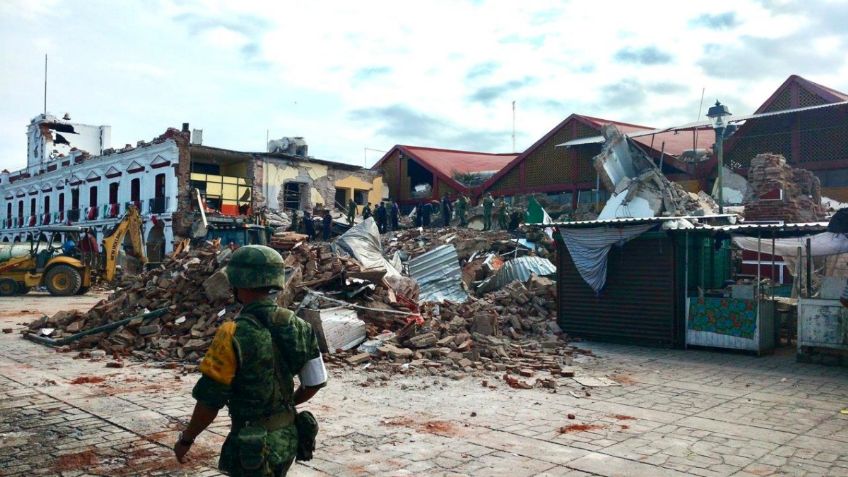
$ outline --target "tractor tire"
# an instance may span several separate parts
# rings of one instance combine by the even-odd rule
[[[81,286],[82,278],[80,272],[73,267],[63,264],[59,264],[49,269],[44,277],[44,283],[51,295],[58,296],[72,296],[76,294]]]
[[[0,279],[0,296],[12,296],[17,294],[19,290],[18,285],[14,280],[10,279]]]
[[[80,287],[76,294],[79,295],[83,295],[88,292],[88,290],[92,287]]]

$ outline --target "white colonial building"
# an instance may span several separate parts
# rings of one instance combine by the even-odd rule
[[[178,142],[183,137],[179,131],[172,129],[150,142],[141,141],[134,147],[128,145],[118,151],[110,147],[110,126],[95,126],[73,123],[68,118],[58,119],[49,115],[39,115],[32,120],[28,129],[27,169],[14,172],[3,171],[0,176],[0,242],[24,242],[32,237],[40,226],[55,224],[74,224],[93,228],[100,240],[123,215],[129,203],[138,207],[144,220],[144,236],[150,261],[156,261],[172,250],[174,238],[172,218],[178,207],[178,186],[177,173],[181,148]]]

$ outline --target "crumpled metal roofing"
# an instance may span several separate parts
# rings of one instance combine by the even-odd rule
[[[410,260],[408,267],[410,275],[418,282],[420,289],[419,302],[434,302],[449,301],[461,303],[470,299],[467,293],[462,287],[462,272],[455,247],[451,244],[445,244]]]
[[[478,291],[485,292],[499,289],[516,280],[522,282],[527,282],[533,273],[538,276],[547,276],[556,274],[556,268],[550,260],[536,256],[526,256],[516,258],[507,262],[498,270],[496,274],[485,281],[478,286]]]

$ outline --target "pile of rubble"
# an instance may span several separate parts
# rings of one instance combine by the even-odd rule
[[[97,347],[116,357],[133,355],[144,359],[197,361],[208,347],[219,323],[234,318],[232,293],[224,274],[219,270],[228,260],[232,250],[227,248],[221,250],[211,244],[200,248],[195,248],[168,259],[155,269],[137,275],[124,277],[114,293],[85,313],[77,311],[62,311],[51,317],[43,317],[28,325],[31,333],[49,334],[50,338],[58,339],[133,317],[128,323],[113,329],[87,335],[70,343],[71,348],[82,349]],[[149,318],[142,316],[152,311],[157,315]],[[44,333],[45,329],[54,329],[49,333]]]
[[[626,217],[697,216],[713,214],[718,210],[718,206],[709,195],[702,192],[697,194],[688,192],[680,185],[669,180],[635,142],[623,134],[613,125],[606,125],[602,131],[605,141],[602,151],[592,161],[601,181],[612,195],[597,218],[602,219],[610,219]]]
[[[825,208],[822,204],[820,180],[808,170],[793,168],[787,164],[784,156],[773,154],[760,154],[752,159],[748,174],[748,181],[753,192],[753,198],[746,203],[744,212],[746,220],[782,220],[789,223],[824,221],[827,215]]]
[[[463,303],[445,302],[424,304],[421,309],[422,324],[415,327],[404,326],[393,332],[386,331],[376,334],[377,338],[366,342],[354,352],[330,354],[330,360],[358,366],[367,362],[376,369],[425,370],[431,373],[457,377],[476,371],[508,372],[505,378],[512,387],[552,386],[553,382],[546,379],[526,379],[534,376],[537,371],[550,371],[557,376],[572,376],[574,371],[570,368],[573,354],[580,351],[570,346],[556,323],[555,281],[534,276],[525,284],[516,280],[499,290]],[[361,313],[360,318],[374,325],[368,313]]]
[[[416,228],[404,230],[391,234],[382,235],[383,250],[386,255],[391,256],[398,250],[410,258],[416,257],[442,245],[453,244],[460,259],[467,259],[475,253],[490,252],[497,253],[514,251],[516,245],[511,235],[505,231],[478,231],[466,228],[450,227],[446,228],[434,228],[426,229]]]
[[[339,247],[345,241],[350,249],[351,237],[341,237],[335,244],[305,242],[288,234],[280,234],[276,240],[294,239],[281,251],[286,267],[286,286],[277,296],[277,302],[294,310],[314,325],[330,362],[354,365],[369,361],[375,369],[419,369],[434,373],[524,371],[525,378],[535,370],[558,370],[570,363],[572,352],[555,321],[556,285],[551,279],[532,275],[477,293],[478,286],[517,255],[517,241],[505,232],[484,232],[448,228],[423,230],[415,229],[372,237],[371,247],[385,246],[376,256],[393,255],[395,260],[383,262],[386,268],[375,270],[367,255],[345,254]],[[124,278],[109,297],[86,312],[66,311],[34,321],[29,327],[29,334],[47,336],[56,343],[67,339],[69,348],[87,351],[96,347],[112,357],[197,364],[210,344],[219,324],[237,315],[224,268],[233,251],[208,242],[204,245],[184,248],[152,270]],[[409,261],[448,244],[455,248],[456,288],[464,287],[463,301],[423,301],[417,280],[400,272]],[[324,319],[325,312],[334,313],[340,309],[348,310],[343,327],[331,328],[339,323]],[[337,346],[338,333],[356,331],[350,346]],[[522,388],[526,380],[511,383]],[[523,256],[533,253],[522,247]]]

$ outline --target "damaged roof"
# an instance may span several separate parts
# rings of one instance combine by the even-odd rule
[[[512,153],[490,153],[401,145],[396,145],[389,151],[374,165],[372,169],[380,168],[385,161],[399,151],[406,156],[411,158],[441,179],[452,183],[453,187],[459,190],[468,189],[468,186],[456,180],[454,174],[482,173],[487,172],[493,173],[501,170],[519,155]]]
[[[483,188],[488,189],[498,180],[519,164],[527,157],[543,146],[554,136],[574,121],[578,122],[597,130],[599,134],[604,125],[610,124],[614,125],[621,131],[631,137],[639,133],[647,131],[655,131],[656,137],[644,137],[636,142],[646,148],[649,155],[653,157],[659,158],[662,148],[662,144],[665,140],[665,155],[677,157],[693,146],[693,135],[680,134],[666,130],[657,130],[652,127],[579,114],[571,114],[551,130],[484,183]],[[698,149],[709,148],[712,144],[715,136],[710,127],[706,127],[706,135],[699,132],[696,144]],[[598,135],[586,138],[577,138],[565,143],[569,145],[592,144],[603,142],[603,137]],[[596,140],[600,137],[600,141]]]

